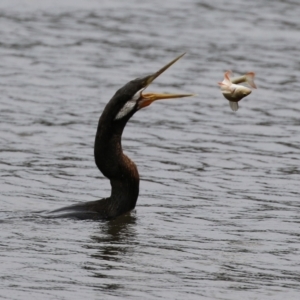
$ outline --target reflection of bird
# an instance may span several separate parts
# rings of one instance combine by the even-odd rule
[[[165,99],[178,98],[192,96],[192,94],[172,94],[144,93],[144,90],[160,75],[185,54],[182,54],[154,74],[141,78],[136,79],[129,82],[115,93],[115,94],[106,106],[99,120],[95,141],[94,150],[95,162],[100,171],[110,180],[111,186],[111,193],[110,197],[95,201],[70,206],[53,211],[50,214],[57,217],[73,217],[83,219],[89,218],[96,219],[109,219],[120,215],[131,210],[135,207],[139,192],[139,174],[136,165],[122,152],[121,138],[124,128],[128,120],[139,110],[149,105],[156,100]]]

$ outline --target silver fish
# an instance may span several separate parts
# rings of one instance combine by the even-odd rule
[[[238,101],[239,101],[248,95],[252,92],[250,88],[240,85],[237,84],[245,82],[249,84],[252,88],[256,88],[254,81],[255,72],[249,72],[244,75],[239,77],[231,78],[229,77],[232,75],[231,71],[227,71],[224,75],[224,79],[223,81],[218,83],[222,91],[223,96],[228,100],[229,100],[229,104],[231,108],[233,111],[237,111],[239,106],[238,105]]]

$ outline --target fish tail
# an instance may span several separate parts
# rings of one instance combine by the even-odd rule
[[[254,82],[255,73],[253,72],[249,72],[245,74],[246,80],[247,83],[253,88],[257,88],[257,87]]]

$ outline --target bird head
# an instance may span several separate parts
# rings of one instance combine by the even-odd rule
[[[124,86],[120,89],[119,89],[111,100],[107,105],[110,111],[113,110],[114,112],[114,121],[125,119],[129,120],[128,119],[137,111],[148,106],[154,102],[158,100],[179,98],[192,96],[195,94],[175,94],[159,93],[145,92],[145,90],[152,82],[172,65],[181,58],[185,54],[182,54],[170,62],[162,68],[156,72],[150,75],[140,78],[135,79],[129,82]]]

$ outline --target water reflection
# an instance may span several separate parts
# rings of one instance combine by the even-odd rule
[[[88,249],[92,249],[94,250],[90,257],[89,261],[84,264],[84,269],[89,271],[92,277],[96,279],[95,288],[110,293],[125,287],[122,283],[120,285],[118,278],[122,272],[126,269],[126,257],[132,257],[134,250],[134,245],[137,244],[136,239],[136,217],[134,213],[129,213],[113,220],[99,224],[100,234],[91,236],[92,243],[86,246]]]
[[[91,255],[92,257],[100,260],[109,261],[119,261],[124,255],[132,254],[133,248],[132,246],[136,244],[136,217],[134,213],[128,213],[118,218],[101,224],[99,227],[101,231],[99,235],[94,235],[90,237],[93,242],[92,248],[97,250],[97,252]]]

